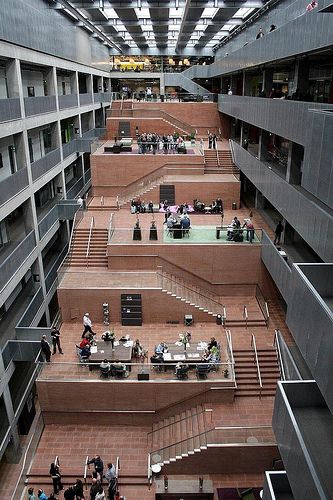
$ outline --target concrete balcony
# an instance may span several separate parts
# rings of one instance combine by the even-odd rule
[[[232,145],[234,153],[235,162],[237,166],[256,187],[276,208],[280,213],[294,228],[300,235],[325,262],[332,262],[333,258],[333,218],[331,211],[323,209],[322,205],[314,200],[312,196],[300,188],[287,183],[287,182],[255,157],[245,150],[236,142],[232,140]]]
[[[288,299],[290,291],[290,282],[292,271],[288,264],[280,254],[277,248],[270,239],[265,232],[263,232],[261,258],[267,269],[274,281],[285,301],[288,302]]]
[[[51,151],[41,158],[31,163],[32,177],[34,181],[50,170],[61,161],[61,156],[60,147]]]
[[[102,93],[94,93],[94,101],[95,105],[97,103],[101,103],[102,101]]]
[[[24,263],[29,256],[35,248],[36,244],[35,234],[32,230],[13,250],[7,257],[0,265],[0,290],[2,290],[7,284],[15,275],[18,270]]]
[[[92,94],[90,93],[82,93],[84,94],[79,94],[79,98],[80,106],[92,104]]]
[[[24,100],[25,112],[26,116],[30,116],[42,114],[51,112],[56,111],[56,96],[45,96],[29,97],[25,97]]]
[[[48,270],[47,274],[45,276],[45,285],[47,293],[49,293],[52,288],[56,285],[57,279],[57,271],[61,264],[64,258],[66,257],[68,249],[68,245],[65,245],[65,246],[62,250],[56,257],[51,266]]]
[[[253,97],[220,94],[218,98],[218,108],[220,112],[239,119],[246,122],[302,145],[310,144],[307,138],[307,132],[309,128],[311,119],[310,110],[333,110],[333,104],[311,103],[307,102]]]
[[[59,108],[61,110],[69,108],[73,108],[78,106],[78,98],[77,94],[69,94],[65,95],[60,95],[58,96]]]
[[[64,159],[66,158],[77,151],[77,143],[76,139],[74,139],[69,142],[64,144],[62,144],[63,153],[63,157]]]
[[[23,168],[6,178],[0,182],[0,206],[6,203],[10,199],[14,197],[29,185],[28,173],[27,168]]]
[[[319,387],[321,392],[325,398],[328,406],[333,412],[333,378],[327,375],[332,364],[331,357],[333,346],[333,264],[298,264],[293,267],[292,279],[290,281],[290,289],[287,314],[287,324],[291,331],[298,347]]]
[[[69,190],[66,186],[67,198],[68,199],[73,199],[77,197],[82,189],[83,189],[84,184],[84,180],[82,175],[79,179],[74,179],[74,183],[70,186],[69,185]]]
[[[39,237],[41,240],[55,224],[59,222],[58,213],[58,208],[55,204],[41,220],[38,225]]]
[[[304,1],[296,0],[290,4],[290,8],[283,8],[270,20],[279,28],[259,39],[255,39],[255,35],[261,23],[254,26],[252,42],[237,49],[234,44],[239,43],[243,44],[250,39],[248,29],[244,33],[244,39],[241,34],[220,49],[221,55],[217,53],[218,58],[227,52],[228,56],[224,57],[207,67],[207,78],[235,72],[267,63],[271,61],[282,60],[300,54],[307,54],[331,46],[333,42],[333,34],[330,16],[320,13],[319,8],[305,14]],[[266,19],[265,25],[269,26],[270,22]],[[237,43],[237,39],[243,41]]]
[[[21,117],[20,99],[18,98],[9,98],[7,99],[0,99],[0,122],[4,122],[14,120],[20,119]]]
[[[331,466],[333,458],[333,418],[318,387],[314,381],[304,382],[278,382],[273,419],[273,428],[279,447],[280,454],[287,472],[289,482],[295,499],[316,499],[325,500],[331,497],[333,485],[333,476],[331,472]]]

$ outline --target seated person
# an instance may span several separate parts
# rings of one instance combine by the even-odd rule
[[[167,344],[163,342],[160,342],[155,348],[155,354],[159,354],[163,355],[164,352],[167,352],[168,348]]]
[[[148,211],[149,213],[153,213],[153,202],[151,201],[149,201],[148,206]]]
[[[215,200],[214,199],[211,205],[210,204],[211,209],[211,213],[217,213],[218,208]]]
[[[183,214],[184,206],[183,204],[179,205],[178,204],[177,213],[178,213],[182,215]]]
[[[84,358],[88,359],[91,355],[90,345],[85,345],[80,351],[79,353],[82,358]]]
[[[185,363],[181,362],[178,362],[175,367],[175,375],[177,376],[182,373],[184,374],[185,373],[189,370],[189,365]]]
[[[183,216],[185,217],[181,218],[181,228],[187,232],[190,228],[190,220],[188,216]]]
[[[216,341],[215,337],[211,337],[211,339],[208,345],[208,351],[210,352],[212,349],[212,347],[217,347],[218,345],[217,341]]]
[[[198,199],[194,201],[194,209],[199,212],[204,212],[205,206],[205,204],[199,200]]]
[[[168,204],[168,200],[164,200],[163,205],[162,207],[164,211],[167,211],[169,205]]]
[[[141,345],[139,339],[137,339],[133,347],[133,356],[138,359],[144,359],[145,355],[145,351],[144,349]]]
[[[115,335],[113,330],[106,330],[102,335],[102,340],[107,341],[114,341]]]
[[[100,370],[105,373],[110,372],[111,367],[111,363],[109,363],[107,359],[104,359],[100,364]]]
[[[216,212],[218,213],[222,213],[223,211],[223,203],[221,198],[219,196],[216,200]]]
[[[142,201],[139,208],[140,213],[146,213],[146,206],[145,201]]]
[[[88,345],[89,347],[91,343],[90,336],[90,334],[88,333],[86,333],[83,338],[79,345],[79,348],[83,349],[84,347]]]
[[[118,360],[117,360],[110,365],[110,370],[111,374],[121,373],[121,372],[125,373],[126,371],[126,365],[120,361]]]
[[[172,230],[175,222],[174,218],[172,214],[171,213],[166,222],[167,224],[167,228],[170,230]]]
[[[237,234],[241,226],[241,224],[237,217],[234,217],[234,218],[229,226],[228,225],[227,238],[230,242],[231,241],[234,239],[235,234]]]

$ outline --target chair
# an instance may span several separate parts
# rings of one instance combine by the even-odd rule
[[[196,371],[198,379],[205,379],[207,378],[207,374],[210,372],[211,368],[212,367],[208,364],[201,364],[196,366]]]
[[[121,378],[126,378],[128,377],[128,373],[126,369],[125,370],[123,365],[116,366],[118,365],[113,365],[114,371],[114,375],[115,377],[120,379]]]
[[[82,350],[77,344],[76,347],[76,354],[79,360],[79,364],[80,363],[86,366],[89,361],[89,357],[81,356],[81,352]]]

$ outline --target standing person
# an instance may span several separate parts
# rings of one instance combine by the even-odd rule
[[[67,500],[75,500],[75,492],[73,487],[70,487],[64,491],[64,499]]]
[[[34,494],[34,488],[29,488],[28,491],[28,500],[36,500],[36,496]]]
[[[89,313],[85,313],[85,314],[83,317],[83,321],[84,331],[82,335],[82,337],[83,337],[85,333],[89,332],[91,335],[95,335],[95,332],[93,332],[92,327],[92,322],[90,318]]]
[[[77,200],[77,204],[79,207],[79,209],[82,209],[84,204],[84,202],[82,198],[80,196]]]
[[[95,478],[92,479],[92,484],[90,490],[90,499],[93,500],[94,500],[99,489],[101,485],[99,481]]]
[[[274,245],[279,245],[281,240],[281,236],[284,228],[282,223],[280,220],[277,225],[275,230],[275,234]]]
[[[58,346],[58,350],[60,354],[64,354],[63,353],[60,343],[60,331],[54,327],[53,326],[51,333],[52,342],[53,348],[53,353],[51,354],[55,355],[56,353],[56,349]]]
[[[41,339],[41,349],[45,358],[46,363],[47,362],[50,362],[51,355],[51,351],[50,344],[48,343],[46,335],[43,335]]]
[[[85,499],[83,489],[83,484],[81,480],[80,479],[76,479],[76,481],[73,487],[75,493],[76,499],[77,500],[83,500]]]
[[[38,498],[41,500],[48,500],[48,498],[44,491],[41,489],[39,489],[38,492]]]
[[[251,244],[254,238],[254,226],[251,220],[246,220],[243,226],[242,225],[243,229],[245,226],[247,230],[246,238],[247,242],[248,240]]]
[[[63,488],[61,480],[61,476],[59,467],[53,463],[51,463],[50,469],[49,473],[52,479],[53,483],[54,494],[58,494],[60,490],[64,489]]]
[[[209,149],[213,148],[212,147],[212,144],[213,138],[212,134],[209,134],[208,137]]]
[[[103,472],[104,466],[103,462],[100,456],[99,455],[95,455],[95,457],[89,461],[88,460],[88,464],[94,464],[95,471],[100,475],[102,481],[103,476]]]
[[[107,481],[110,482],[112,478],[113,479],[116,478],[116,471],[115,467],[112,463],[108,463],[107,465],[107,469],[104,476]],[[139,342],[138,340],[135,342]]]
[[[95,500],[104,500],[106,498],[105,495],[104,491],[102,486],[100,485],[97,492],[95,496]]]
[[[256,35],[256,39],[259,39],[264,36],[264,33],[262,28],[260,28],[258,34]]]
[[[216,134],[214,134],[212,139],[212,143],[213,149],[215,149],[216,151],[217,147],[217,138]]]
[[[306,9],[307,12],[311,11],[315,8],[316,8],[318,4],[316,0],[311,1],[307,6]]]

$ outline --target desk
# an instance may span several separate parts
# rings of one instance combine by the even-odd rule
[[[177,224],[173,224],[172,232],[174,240],[175,239],[182,239],[183,235],[183,231],[182,227],[180,223],[175,223]]]
[[[179,345],[174,344],[168,345],[168,352],[163,354],[163,363],[172,363],[174,364],[179,362],[192,363],[202,363],[201,358],[204,353],[204,351],[207,347],[207,343],[199,343],[191,342],[184,352],[183,344]],[[201,345],[202,349],[198,350]]]
[[[115,345],[113,351],[112,348],[111,342],[97,341],[96,346],[92,346],[92,350],[97,352],[92,352],[89,361],[93,363],[101,363],[105,358],[112,363],[112,361],[119,361],[125,363],[130,363],[132,358],[132,353],[133,341],[130,341],[130,346],[126,347],[124,346],[128,344],[120,342],[119,345]],[[92,368],[90,366],[90,371]]]

